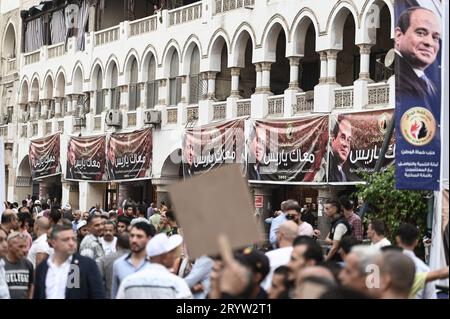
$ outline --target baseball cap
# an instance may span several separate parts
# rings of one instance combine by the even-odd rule
[[[149,224],[151,223],[145,218],[141,217],[137,218],[135,218],[130,222],[130,226],[132,226],[138,223],[143,222]]]
[[[67,203],[66,203],[62,206],[62,210],[71,210],[71,205]]]
[[[87,224],[86,220],[81,220],[77,225],[77,231],[79,230],[83,227],[87,225]]]
[[[261,274],[263,279],[267,276],[270,270],[270,263],[268,258],[265,254],[260,251],[256,249],[250,248],[245,248],[242,253],[236,254],[235,259],[239,262],[245,266],[249,267],[252,271],[252,272]]]
[[[159,256],[169,252],[173,250],[182,244],[183,238],[179,235],[173,235],[169,237],[164,233],[160,233],[152,238],[148,243],[146,248],[148,257],[152,257]]]
[[[40,200],[35,200],[34,204],[37,205],[41,205],[41,204]]]

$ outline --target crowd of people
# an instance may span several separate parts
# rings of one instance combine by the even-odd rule
[[[317,228],[317,216],[308,205],[301,207],[297,201],[290,199],[282,202],[277,216],[265,221],[271,224],[268,239],[270,247],[251,245],[234,252],[231,259],[223,259],[223,255],[203,256],[193,260],[189,257],[189,247],[184,243],[182,229],[178,224],[174,213],[166,204],[137,205],[129,198],[119,208],[105,213],[98,204],[86,212],[73,209],[70,204],[60,205],[56,200],[43,202],[28,197],[20,206],[8,203],[1,217],[0,238],[0,298],[23,299],[70,299],[93,298],[130,299],[157,299],[161,298],[190,299],[246,298],[250,299],[387,298],[408,298],[429,299],[436,298],[435,280],[449,278],[449,267],[433,271],[414,253],[419,241],[419,230],[412,224],[402,224],[394,231],[395,246],[387,238],[387,227],[382,220],[370,220],[366,232],[360,217],[354,210],[352,201],[346,196],[326,201],[323,208],[331,223],[329,234],[322,234]]]

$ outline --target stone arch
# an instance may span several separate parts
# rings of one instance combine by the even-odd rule
[[[19,98],[19,103],[28,103],[29,97],[29,85],[27,77],[24,77],[22,80],[20,87]]]
[[[117,61],[117,59],[114,55],[110,57],[106,66],[106,70],[104,87],[107,88],[112,88],[117,86],[118,84],[119,69],[119,65]]]
[[[175,40],[171,40],[167,45],[164,51],[163,57],[164,71],[164,77],[169,77],[170,75],[170,65],[173,54],[175,51],[178,55],[178,60],[179,64],[181,62],[180,57],[181,59],[181,52],[178,44]]]
[[[361,28],[364,32],[364,39],[361,41],[364,43],[371,43],[370,40],[373,40],[373,35],[369,30],[371,26],[379,27],[380,18],[379,14],[380,14],[383,7],[387,5],[389,12],[391,24],[390,29],[390,37],[394,39],[395,21],[395,16],[394,7],[391,1],[385,0],[367,0],[362,9],[360,14]],[[374,16],[374,14],[378,14],[378,16]]]
[[[197,36],[193,35],[191,35],[186,42],[183,48],[182,58],[181,63],[182,61],[182,70],[183,74],[189,74],[189,69],[190,67],[192,54],[196,46],[199,51],[200,59],[202,58],[202,50],[201,43]]]
[[[133,63],[133,61],[136,61],[138,70],[139,73],[140,69],[141,64],[138,53],[135,49],[132,49],[128,52],[127,56],[125,60],[123,73],[125,74],[125,83],[130,83],[131,70]]]
[[[30,96],[29,101],[34,102],[39,102],[40,87],[40,83],[39,78],[36,74],[31,81],[31,85]]]
[[[282,31],[284,32],[286,40],[286,45],[290,38],[289,33],[289,29],[286,22],[284,18],[278,15],[276,15],[270,19],[264,30],[261,42],[264,48],[264,61],[271,62],[275,62],[276,56],[277,41],[280,33]]]
[[[158,65],[160,62],[158,59],[157,52],[155,48],[151,45],[149,45],[145,50],[143,56],[141,64],[141,77],[140,82],[144,82],[148,81],[149,77],[148,70],[149,72],[149,65],[153,57],[155,64],[155,79],[156,77],[156,69]]]
[[[97,60],[99,61],[95,61],[93,65],[90,73],[91,85],[91,90],[96,91],[100,89],[103,89],[104,71],[103,65],[102,65],[101,61]],[[99,88],[98,85],[99,81],[98,77],[100,74],[101,79],[102,87]]]
[[[230,52],[230,41],[227,35],[223,29],[220,29],[215,32],[210,41],[208,45],[208,52],[209,66],[209,70],[217,72],[221,72],[221,55],[224,45],[227,51],[227,56]]]
[[[17,49],[16,32],[15,28],[12,22],[9,22],[7,25],[2,41],[2,57],[7,58],[16,58]]]
[[[83,92],[83,87],[84,71],[82,66],[81,63],[80,63],[75,66],[72,77],[72,90],[74,94],[82,94]]]
[[[343,41],[344,25],[346,21],[349,14],[351,14],[353,18],[356,31],[359,21],[357,11],[353,3],[345,0],[339,2],[332,10],[327,23],[327,31],[329,38],[330,44],[330,48],[338,50],[342,50],[343,46]]]
[[[181,154],[182,150],[179,148],[170,153],[166,158],[163,163],[161,170],[161,177],[168,178],[182,178],[181,162],[175,163],[174,159],[181,159]]]
[[[293,49],[292,56],[303,56],[305,53],[305,48],[306,34],[312,23],[316,35],[316,39],[318,36],[320,31],[318,23],[313,13],[305,10],[297,15],[292,26],[291,36],[292,36],[291,42],[293,42]]]
[[[248,23],[244,22],[238,28],[233,36],[232,44],[231,49],[231,53],[232,57],[229,63],[231,67],[244,67],[245,49],[250,38],[252,44],[253,50],[256,48],[256,39],[254,31]]]
[[[57,74],[56,79],[55,92],[55,96],[58,97],[64,97],[65,95],[66,80],[66,76],[64,70],[60,70]]]
[[[53,77],[54,79],[52,72],[49,70],[44,78],[44,84],[43,97],[46,99],[52,99],[54,95],[54,82]]]

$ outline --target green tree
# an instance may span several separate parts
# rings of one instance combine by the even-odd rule
[[[427,206],[427,198],[428,192],[400,190],[395,189],[395,168],[392,166],[383,172],[375,173],[364,177],[366,184],[361,184],[357,186],[357,196],[370,206],[365,216],[365,222],[374,219],[379,219],[384,221],[388,227],[388,237],[394,244],[394,234],[397,229],[402,223],[407,222],[418,226],[422,236],[425,232],[426,228]]]

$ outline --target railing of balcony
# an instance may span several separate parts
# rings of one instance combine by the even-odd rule
[[[268,98],[268,115],[275,116],[282,116],[284,113],[284,95],[280,95],[276,96],[272,96]]]
[[[202,2],[200,1],[189,5],[185,6],[175,9],[169,11],[169,26],[172,26],[199,19],[202,17]]]
[[[390,95],[390,91],[389,84],[382,82],[381,83],[377,83],[369,84],[368,87],[368,108],[371,108],[379,106],[385,106],[389,104]]]
[[[248,6],[252,6],[255,4],[255,0],[215,0],[215,14],[216,14],[233,10],[241,8]]]
[[[100,131],[101,129],[101,115],[97,115],[99,116],[94,116],[94,130],[96,131]]]
[[[28,65],[39,62],[40,60],[40,50],[38,50],[33,52],[25,54],[24,57],[25,61],[25,65]]]
[[[167,111],[167,123],[170,124],[176,124],[178,120],[178,109],[176,108],[168,108]]]
[[[194,121],[198,119],[199,114],[198,110],[198,106],[192,106],[187,108],[187,117],[188,121]]]
[[[7,62],[7,73],[11,72],[16,70],[17,66],[16,65],[16,58],[11,58],[13,59],[8,59]]]
[[[65,43],[63,42],[48,47],[48,59],[50,59],[58,57],[64,55],[65,51]]]
[[[137,120],[136,116],[136,112],[128,112],[127,115],[127,121],[128,127],[136,127]]]
[[[336,88],[335,91],[335,108],[338,109],[342,109],[353,108],[354,104],[354,90],[353,86],[348,86],[350,87],[344,87]]]
[[[115,26],[110,28],[96,32],[95,31],[94,38],[94,46],[99,46],[116,41],[119,39],[119,33],[120,29],[119,26]]]
[[[129,36],[131,37],[151,32],[157,30],[157,19],[156,14],[152,16],[143,18],[143,19],[133,21],[129,23]]]
[[[296,94],[296,103],[294,106],[293,114],[297,114],[305,112],[312,112],[314,108],[314,96],[312,91],[310,92],[313,94],[307,94],[307,92],[304,92]]]
[[[4,126],[0,126],[0,136],[4,136],[6,139],[8,132],[8,126],[6,125]]]
[[[222,101],[224,102],[217,102],[213,104],[213,120],[221,120],[226,118],[226,108],[227,104],[226,101]]]
[[[251,99],[244,99],[237,101],[237,115],[238,117],[243,116],[249,116],[251,113]]]

